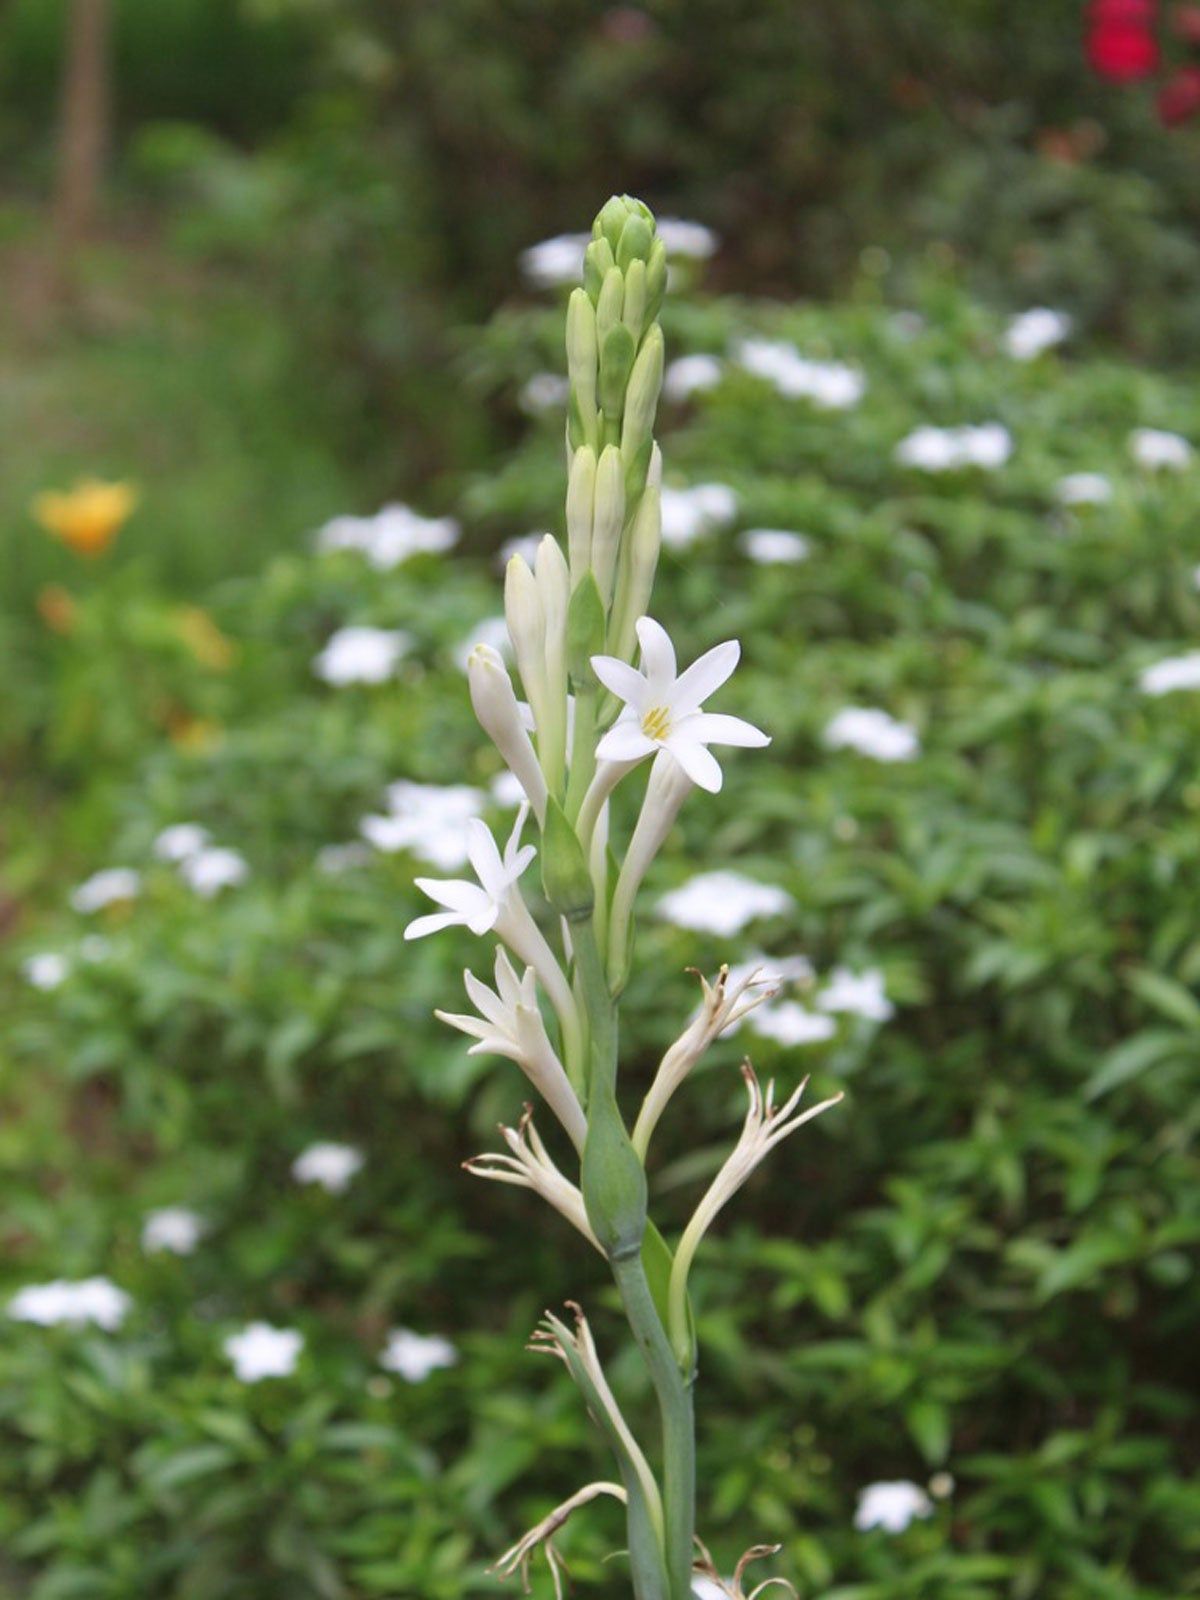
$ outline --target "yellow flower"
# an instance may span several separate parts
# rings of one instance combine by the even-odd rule
[[[104,482],[89,478],[67,493],[48,491],[35,496],[31,508],[32,516],[46,532],[59,539],[79,555],[92,558],[105,552],[136,507],[138,496],[132,485],[124,482]]]

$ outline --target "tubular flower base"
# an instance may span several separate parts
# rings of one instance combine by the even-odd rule
[[[673,1249],[650,1220],[647,1154],[657,1125],[713,1041],[774,992],[753,970],[701,982],[701,1006],[664,1056],[630,1133],[618,1058],[620,995],[627,979],[640,890],[686,802],[722,788],[723,772],[709,747],[761,749],[769,734],[736,717],[703,709],[738,666],[741,645],[726,639],[680,671],[669,632],[648,615],[663,536],[662,457],[653,435],[666,354],[658,314],[666,290],[667,248],[647,207],[626,195],[605,204],[586,239],[571,239],[565,253],[583,272],[566,305],[566,548],[549,536],[510,557],[505,574],[504,616],[516,681],[494,638],[473,648],[466,665],[471,702],[483,731],[507,764],[504,782],[526,798],[504,850],[476,814],[467,823],[466,853],[476,880],[418,879],[417,886],[439,908],[408,923],[408,940],[456,927],[496,941],[494,989],[467,972],[464,981],[476,1014],[437,1013],[473,1041],[469,1048],[513,1059],[564,1129],[571,1146],[564,1171],[550,1154],[527,1107],[516,1127],[500,1126],[505,1149],[466,1161],[466,1171],[540,1195],[605,1259],[654,1394],[660,1437],[647,1443],[631,1428],[604,1373],[590,1326],[575,1306],[573,1326],[547,1312],[530,1345],[564,1362],[616,1464],[619,1481],[591,1483],[557,1507],[501,1557],[494,1571],[528,1581],[532,1555],[541,1548],[561,1598],[565,1568],[552,1537],[576,1510],[602,1495],[622,1502],[633,1600],[692,1600],[694,1578],[705,1577],[732,1600],[750,1600],[785,1581],[771,1578],[746,1594],[743,1568],[768,1550],[748,1551],[729,1584],[720,1584],[707,1554],[694,1566],[695,1500],[694,1384],[698,1358],[687,1284],[691,1264],[714,1217],[770,1150],[841,1097],[798,1111],[804,1083],[778,1105],[745,1065],[750,1104],[741,1135]],[[732,490],[711,484],[694,490],[711,520],[737,507]],[[616,794],[622,786],[642,788],[635,826],[625,835]],[[755,915],[792,904],[781,888],[753,883]],[[520,843],[531,812],[538,844]],[[537,858],[542,893],[529,896]]]

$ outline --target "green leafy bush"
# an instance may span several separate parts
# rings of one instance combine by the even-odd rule
[[[702,1443],[712,1548],[729,1571],[734,1526],[783,1545],[778,1567],[812,1600],[1176,1600],[1200,1587],[1195,1378],[1187,1335],[1200,1315],[1195,1081],[1200,1051],[1196,693],[1146,694],[1140,675],[1197,637],[1200,465],[1151,472],[1131,457],[1130,431],[1151,425],[1200,440],[1200,406],[1188,385],[1072,349],[1014,362],[993,316],[936,282],[913,318],[864,299],[841,310],[708,299],[674,308],[669,351],[720,355],[721,381],[667,408],[668,458],[684,483],[728,484],[736,509],[663,557],[670,616],[696,619],[683,652],[739,635],[746,655],[728,706],[772,731],[775,744],[752,764],[735,761],[705,823],[714,861],[786,891],[790,908],[727,939],[657,919],[644,933],[630,997],[631,1055],[649,1071],[694,988],[687,967],[805,954],[818,975],[790,992],[811,1011],[836,968],[881,972],[887,1004],[835,1015],[830,1038],[792,1047],[744,1028],[689,1087],[689,1146],[663,1146],[653,1179],[680,1216],[740,1117],[739,1053],[790,1086],[806,1071],[848,1099],[730,1210],[694,1279],[711,1425]],[[457,1169],[519,1105],[523,1089],[505,1064],[471,1057],[428,1014],[479,950],[465,935],[403,946],[421,863],[407,854],[319,857],[354,838],[391,780],[490,782],[497,769],[470,717],[456,649],[499,606],[492,557],[502,540],[552,522],[562,498],[561,415],[533,422],[502,474],[464,480],[462,549],[377,572],[355,552],[288,554],[220,594],[216,620],[237,646],[204,747],[148,743],[109,837],[41,855],[19,953],[63,952],[69,973],[46,991],[12,973],[1,1145],[9,1285],[108,1274],[133,1302],[116,1332],[0,1323],[0,1535],[10,1592],[37,1597],[433,1597],[499,1593],[484,1563],[548,1506],[590,1445],[565,1380],[516,1353],[542,1307],[581,1287],[559,1257],[558,1222],[517,1191],[483,1192]],[[810,359],[847,363],[867,379],[860,404],[832,410],[781,393],[725,355],[750,337],[791,341]],[[511,396],[534,374],[513,357],[540,345],[555,366],[558,316],[512,312],[469,352],[478,393]],[[332,688],[313,674],[313,659],[347,623],[405,630],[411,643],[390,682]],[[248,878],[204,899],[152,851],[159,830],[187,819],[246,858]],[[895,454],[918,426],[1004,426],[1013,450],[1000,464],[924,472]],[[221,1342],[256,1319],[303,1332],[294,1375],[239,1384]],[[934,1480],[940,1497],[901,1534],[853,1528],[860,1489],[886,1479]],[[378,1366],[388,1328],[400,1325],[453,1340],[462,1360],[414,1385]],[[563,1537],[583,1592],[623,1593],[620,1563],[601,1564],[617,1529],[599,1517]],[[848,707],[883,710],[904,728],[887,761],[828,744],[830,721]],[[294,1183],[290,1163],[316,1140],[349,1142],[366,1160],[342,1194]],[[84,918],[63,905],[76,879],[111,863],[142,870],[139,898]],[[141,1250],[145,1214],[169,1203],[195,1207],[209,1231],[186,1258]],[[764,527],[803,535],[807,559],[760,566],[741,536]],[[656,869],[651,900],[674,888],[702,842],[685,809],[680,838]],[[1109,501],[1064,505],[1062,477],[1106,473]],[[613,1374],[634,1407],[650,1403],[634,1367]]]

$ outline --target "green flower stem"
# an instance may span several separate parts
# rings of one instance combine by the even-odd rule
[[[654,1304],[640,1254],[611,1262],[613,1273],[635,1339],[641,1349],[655,1389],[660,1412],[663,1440],[665,1544],[671,1600],[690,1600],[695,1516],[695,1457],[692,1385],[684,1378]]]
[[[573,823],[578,817],[595,772],[596,714],[597,693],[595,689],[581,691],[577,689],[575,696],[575,709],[569,783],[564,810]]]
[[[695,1457],[693,1403],[690,1383],[681,1371],[651,1293],[639,1246],[610,1255],[610,1263],[634,1338],[642,1352],[658,1399],[662,1430],[664,1478],[664,1541],[670,1600],[690,1600],[695,1510]],[[592,1040],[591,1071],[588,1088],[589,1117],[597,1114],[597,1103],[601,1097],[611,1100],[615,1090],[617,1051],[616,1006],[610,994],[591,921],[583,920],[574,929],[576,975],[586,1007]]]

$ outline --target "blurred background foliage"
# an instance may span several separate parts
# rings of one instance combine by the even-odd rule
[[[504,539],[560,522],[561,418],[521,411],[526,380],[561,365],[561,309],[521,285],[515,256],[540,237],[581,227],[613,186],[718,230],[715,261],[680,275],[665,321],[671,354],[723,351],[757,333],[860,368],[867,397],[849,413],[787,400],[735,367],[712,392],[664,407],[663,447],[679,481],[727,481],[740,496],[733,524],[666,560],[659,606],[689,652],[738,633],[747,657],[729,704],[772,729],[770,755],[733,762],[721,801],[691,809],[651,891],[728,864],[788,889],[797,910],[734,944],[649,923],[630,1000],[629,1081],[640,1084],[693,1000],[686,967],[767,950],[884,971],[898,1015],[798,1053],[755,1041],[761,1067],[850,1096],[729,1212],[697,1278],[704,1372],[703,1528],[726,1571],[751,1539],[775,1540],[804,1600],[1178,1600],[1200,1592],[1197,1327],[1197,738],[1194,698],[1139,694],[1138,671],[1197,636],[1200,493],[1196,473],[1148,475],[1128,455],[1132,427],[1163,426],[1199,441],[1196,132],[1160,126],[1149,93],[1089,76],[1078,4],[948,0],[596,5],[312,0],[115,0],[113,143],[102,228],[58,285],[47,219],[66,7],[54,0],[0,3],[0,416],[8,445],[0,486],[5,1044],[0,1070],[4,1285],[106,1272],[134,1297],[119,1338],[0,1322],[0,1594],[19,1600],[449,1600],[501,1592],[484,1563],[576,1481],[605,1471],[568,1384],[521,1350],[541,1307],[580,1294],[611,1336],[602,1277],[520,1193],[482,1191],[457,1170],[519,1106],[523,1084],[431,1021],[478,950],[453,939],[403,946],[419,863],[401,855],[319,871],[395,778],[486,783],[496,771],[471,719],[455,651],[498,607],[496,555]],[[352,554],[313,556],[312,529],[397,494],[464,522],[461,550],[378,573]],[[664,1139],[655,1183],[675,1224],[738,1122],[737,1037],[688,1089],[686,1138]],[[141,500],[108,554],[83,562],[33,524],[34,493],[88,475],[133,480]],[[1000,420],[1016,443],[1003,470],[926,476],[898,465],[894,446],[917,425]],[[414,643],[395,686],[330,690],[312,676],[314,654],[347,622],[407,629]],[[248,883],[203,901],[151,855],[160,828],[194,818],[248,859]],[[828,717],[849,702],[884,706],[920,730],[920,759],[890,767],[822,747]],[[308,1344],[294,1379],[241,1386],[219,1349],[229,1329],[256,1316],[303,1329]],[[867,1482],[943,1472],[955,1490],[899,1538],[853,1531],[855,1494]],[[382,1376],[376,1355],[394,1323],[453,1338],[463,1360],[418,1386]],[[1019,365],[1001,352],[1005,313],[1042,301],[1076,318],[1069,350]],[[616,1518],[598,1513],[564,1539],[583,1592],[623,1594]],[[294,1186],[289,1163],[313,1139],[348,1139],[368,1160],[345,1196]],[[196,1206],[211,1231],[187,1260],[142,1253],[142,1218],[163,1204]],[[72,886],[112,862],[145,870],[139,902],[86,919],[66,908]],[[807,562],[759,569],[741,554],[739,532],[764,524],[805,534]],[[1082,469],[1112,474],[1110,504],[1066,511],[1055,485]],[[52,949],[70,969],[53,993],[30,988],[20,962]],[[634,1411],[649,1403],[634,1360],[613,1372]]]

